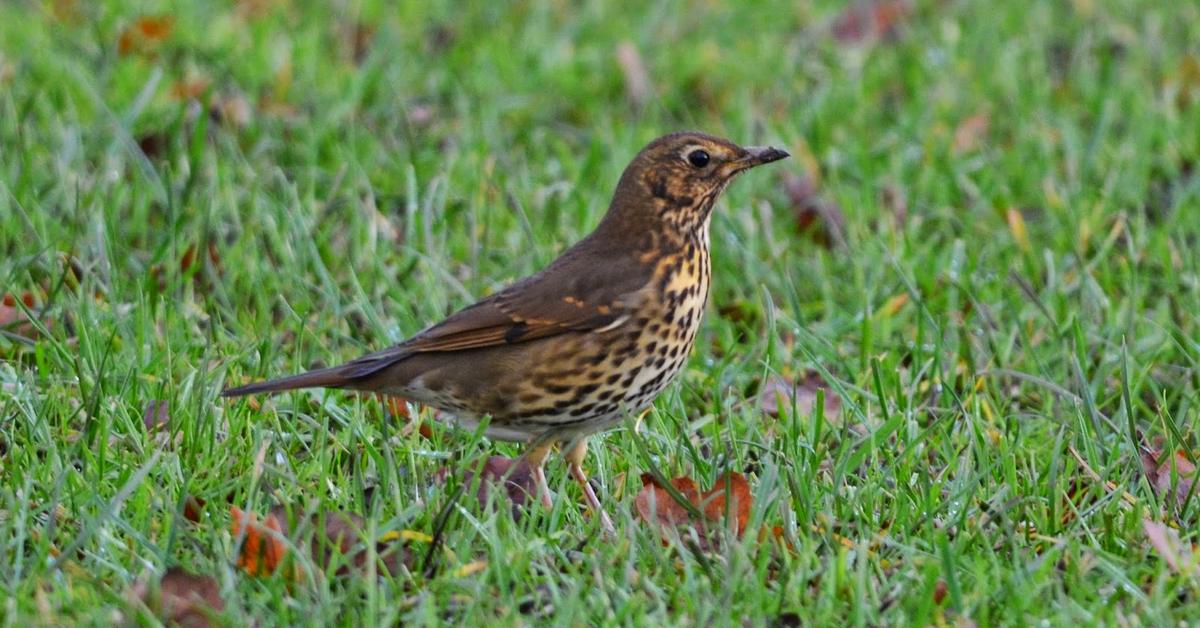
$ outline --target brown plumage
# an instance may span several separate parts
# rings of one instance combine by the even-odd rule
[[[588,435],[608,428],[649,404],[681,370],[693,345],[707,298],[710,278],[709,227],[712,206],[733,177],[747,169],[789,156],[776,148],[742,148],[726,140],[699,133],[675,133],[654,140],[639,153],[622,174],[608,211],[596,229],[542,270],[458,312],[397,345],[338,366],[225,390],[226,397],[311,387],[341,388],[397,395],[438,408],[468,429],[489,416],[488,437],[530,443],[527,455],[545,501],[550,502],[541,465],[554,444],[564,443],[571,471],[607,528],[612,529],[581,469]]]

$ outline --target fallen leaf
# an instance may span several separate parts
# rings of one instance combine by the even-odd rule
[[[902,24],[913,12],[912,0],[865,0],[848,5],[833,22],[831,31],[835,39],[842,44],[851,44],[863,42],[872,42],[895,39]]]
[[[184,504],[183,515],[185,519],[194,523],[199,523],[202,517],[203,509],[206,504],[206,500],[189,495],[185,499]]]
[[[1147,540],[1163,560],[1177,573],[1190,573],[1195,567],[1192,549],[1184,544],[1180,539],[1177,531],[1162,523],[1144,519],[1143,527]]]
[[[30,339],[37,339],[40,335],[38,329],[18,304],[18,298],[9,293],[5,293],[0,303],[0,330],[21,336]],[[23,292],[19,298],[20,303],[27,309],[32,311],[36,305],[33,295],[29,292]],[[48,321],[43,321],[43,324],[49,327]]]
[[[277,505],[260,524],[252,513],[248,515],[235,507],[231,508],[233,534],[237,536],[245,524],[245,536],[239,555],[238,566],[251,575],[260,576],[273,574],[287,557],[288,548],[285,539],[290,539],[296,547],[307,548],[315,567],[324,571],[336,564],[335,576],[344,576],[368,571],[371,552],[363,538],[367,526],[360,515],[344,512],[319,513],[303,519],[294,527],[289,526],[286,508]],[[395,576],[401,572],[401,565],[411,563],[411,556],[406,543],[393,543],[398,539],[408,540],[402,535],[384,534],[375,542],[376,573]],[[297,565],[292,575],[295,579],[301,572]]]
[[[944,601],[948,594],[948,586],[945,580],[940,579],[936,582],[933,594],[933,600],[936,605],[941,605]]]
[[[789,173],[784,175],[783,183],[791,204],[798,228],[803,233],[812,230],[817,241],[824,246],[829,247],[836,245],[840,247],[845,244],[845,218],[840,208],[836,203],[824,199],[818,192],[815,175]]]
[[[179,567],[171,567],[162,577],[156,587],[143,580],[134,585],[132,594],[165,623],[193,628],[201,628],[214,625],[214,618],[224,612],[225,604],[220,594],[220,585],[213,577],[193,574]]]
[[[981,146],[990,129],[990,116],[985,112],[981,112],[961,120],[955,129],[952,146],[954,153],[960,154],[977,151]]]
[[[640,520],[656,526],[666,541],[679,535],[693,533],[700,543],[700,548],[707,551],[715,548],[718,538],[715,533],[719,529],[726,513],[727,499],[733,499],[728,509],[730,517],[727,525],[739,539],[746,528],[753,500],[748,483],[743,475],[736,473],[727,473],[719,479],[709,491],[701,493],[693,480],[687,477],[674,478],[670,483],[701,515],[699,521],[688,508],[673,499],[669,491],[656,481],[652,474],[646,473],[642,475],[643,488],[635,498],[634,506]]]
[[[121,32],[118,42],[118,51],[120,55],[127,55],[132,53],[149,54],[156,50],[159,45],[169,37],[173,29],[175,19],[170,16],[142,16]]]
[[[759,406],[765,413],[777,418],[785,408],[789,410],[794,406],[799,416],[811,416],[814,409],[818,390],[825,390],[823,409],[826,420],[836,417],[841,407],[841,400],[821,377],[818,372],[810,370],[798,381],[775,376],[770,377],[763,385],[759,393]]]
[[[631,41],[622,41],[617,46],[615,56],[623,76],[627,100],[636,107],[642,107],[650,100],[653,94],[653,87],[641,55],[636,46]]]
[[[268,514],[262,523],[258,522],[257,516],[253,513],[246,513],[234,505],[230,510],[231,516],[231,533],[235,539],[240,538],[242,542],[239,550],[237,565],[251,576],[264,576],[273,574],[287,554],[287,550],[281,525],[275,514]]]
[[[368,571],[371,553],[363,538],[366,531],[365,521],[356,514],[341,512],[316,514],[307,520],[313,532],[309,546],[314,562],[319,569],[326,570],[332,565],[337,564],[336,576],[345,576],[354,572],[362,574]],[[410,563],[411,556],[405,544],[388,542],[400,537],[384,534],[376,541],[375,550],[377,573],[393,576],[401,574],[401,565]],[[305,530],[298,530],[291,533],[292,538],[307,536]],[[285,514],[280,511],[277,516],[285,518]],[[347,561],[340,557],[349,557]]]
[[[537,489],[531,468],[524,458],[513,459],[502,456],[490,456],[482,465],[479,485],[476,494],[479,505],[484,506],[488,503],[492,490],[501,484],[511,505],[512,516],[517,519],[525,505],[537,495]],[[470,468],[465,474],[464,481],[466,486],[473,485],[476,471]]]
[[[1144,472],[1150,485],[1159,496],[1168,500],[1174,506],[1181,507],[1192,493],[1196,475],[1196,468],[1183,451],[1176,451],[1173,456],[1160,451],[1143,452],[1141,459]],[[1195,498],[1200,498],[1200,488],[1197,488]]]
[[[151,432],[165,428],[169,425],[170,419],[168,402],[164,400],[153,400],[148,403],[143,414],[143,423],[147,432]]]

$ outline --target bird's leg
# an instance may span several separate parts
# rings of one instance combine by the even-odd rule
[[[544,463],[554,445],[552,441],[536,443],[525,453],[525,459],[530,466],[543,506],[548,510],[552,509],[553,505],[550,492],[544,472]]]
[[[564,456],[568,464],[569,470],[573,478],[580,484],[590,508],[600,519],[603,530],[610,535],[615,533],[615,529],[611,520],[601,504],[591,486],[583,469],[582,463],[586,456],[587,446],[587,438],[579,438],[570,448]]]

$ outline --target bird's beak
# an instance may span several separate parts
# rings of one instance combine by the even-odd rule
[[[769,147],[744,147],[745,154],[734,162],[738,171],[744,170],[783,159],[789,157],[789,153],[783,150],[767,146]]]

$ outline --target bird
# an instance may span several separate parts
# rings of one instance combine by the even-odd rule
[[[398,344],[339,365],[223,390],[222,397],[232,397],[318,387],[395,395],[433,408],[457,426],[471,431],[486,419],[485,435],[490,439],[526,443],[523,458],[529,465],[542,504],[553,506],[543,464],[556,446],[561,448],[569,471],[608,533],[615,529],[583,471],[589,436],[612,428],[647,407],[678,376],[691,353],[708,299],[711,275],[709,226],[716,201],[734,178],[752,168],[789,157],[789,152],[769,146],[747,147],[702,132],[677,132],[654,139],[623,170],[606,212],[594,230],[539,271],[460,310]]]

